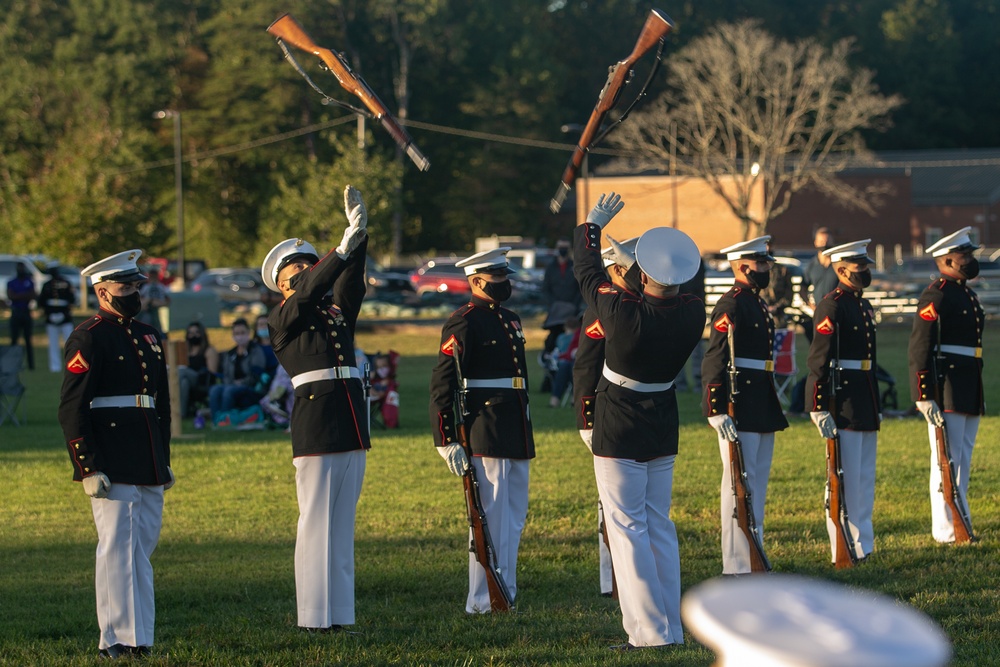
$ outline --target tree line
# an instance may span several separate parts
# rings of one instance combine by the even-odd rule
[[[650,87],[651,99],[667,89],[672,55],[724,22],[757,19],[749,24],[781,41],[807,40],[830,47],[851,39],[847,63],[870,71],[877,90],[902,102],[880,126],[862,130],[863,141],[874,150],[1000,146],[995,114],[1000,102],[995,81],[1000,70],[1000,0],[776,0],[655,3],[627,0],[475,0],[292,0],[281,6],[259,0],[13,0],[0,20],[0,141],[0,237],[12,252],[42,252],[79,265],[125,247],[142,247],[152,254],[176,254],[172,122],[154,118],[156,110],[178,110],[182,120],[186,257],[207,259],[212,266],[257,265],[269,247],[284,237],[303,235],[322,243],[336,243],[343,224],[342,190],[349,181],[364,192],[370,212],[373,254],[468,250],[477,235],[522,234],[549,241],[568,232],[572,211],[553,217],[546,208],[576,137],[560,128],[586,122],[610,66],[630,51],[647,13],[656,5],[677,24],[664,52],[664,69]],[[360,129],[351,113],[324,101],[286,61],[265,27],[285,11],[292,13],[318,44],[341,52],[405,124],[433,166],[420,174],[373,120]],[[331,98],[356,103],[310,54],[296,53],[294,57]]]

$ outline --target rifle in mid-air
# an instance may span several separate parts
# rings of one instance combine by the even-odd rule
[[[379,121],[396,143],[411,159],[422,172],[430,168],[430,162],[419,150],[408,133],[396,120],[385,105],[365,81],[362,77],[353,72],[343,55],[329,49],[318,46],[293,17],[286,13],[277,19],[267,28],[267,32],[276,38],[286,57],[307,82],[328,101],[335,103],[363,116],[372,117]],[[297,48],[319,57],[326,66],[335,76],[342,87],[359,98],[367,109],[363,109],[334,100],[318,87],[292,57],[285,45],[286,42]]]
[[[454,356],[458,388],[456,392],[456,431],[458,439],[468,458],[469,464],[463,475],[464,490],[472,542],[470,550],[484,570],[490,599],[491,611],[501,612],[510,610],[513,602],[497,562],[496,552],[491,539],[485,512],[482,505],[477,477],[471,462],[473,453],[468,440],[465,418],[468,414],[466,397],[467,391],[458,356],[457,350]]]
[[[858,559],[854,541],[849,522],[844,487],[840,437],[838,432],[833,438],[826,439],[827,451],[827,479],[828,495],[826,508],[829,518],[836,524],[835,541],[835,566],[838,570],[855,566]],[[839,327],[836,332],[837,354],[830,361],[830,413],[835,423],[837,413],[836,394],[840,378]]]
[[[959,491],[955,474],[955,470],[945,427],[935,425],[935,435],[937,458],[941,479],[941,492],[951,514],[956,543],[968,543],[976,540],[971,524],[971,518]],[[937,341],[932,370],[936,383],[935,399],[939,407],[943,410],[943,377],[937,373],[942,366],[941,339],[941,323],[939,318],[937,324]]]
[[[729,442],[729,454],[732,486],[735,499],[735,513],[738,526],[743,533],[748,543],[752,572],[768,572],[772,569],[764,550],[760,534],[754,517],[752,495],[748,486],[741,441],[738,438]],[[738,372],[735,362],[734,324],[730,323],[727,330],[729,357],[729,380],[728,413],[735,423],[735,410],[736,396],[740,393],[738,387]]]
[[[623,122],[637,102],[643,97],[658,67],[662,53],[664,39],[673,26],[671,19],[661,10],[652,9],[647,19],[631,54],[610,67],[607,81],[599,94],[597,102],[563,173],[561,183],[550,203],[551,213],[557,213],[561,208],[576,179],[584,158],[589,150],[603,139],[611,129],[619,123]],[[659,44],[654,65],[640,93],[615,123],[602,130],[601,126],[607,114],[619,100],[622,91],[631,80],[634,74],[632,66],[656,44]]]

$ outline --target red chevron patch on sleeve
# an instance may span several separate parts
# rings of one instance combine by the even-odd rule
[[[586,327],[585,333],[589,338],[597,340],[605,338],[605,333],[599,320],[595,320],[593,323]]]
[[[830,335],[834,333],[835,327],[833,323],[829,317],[825,317],[821,322],[816,325],[816,332],[826,335]]]
[[[598,294],[617,294],[618,290],[610,283],[605,283],[598,287]]]
[[[83,357],[82,352],[78,351],[70,360],[67,364],[66,369],[75,374],[81,374],[86,372],[89,370],[90,366],[89,362]]]
[[[919,316],[923,319],[927,321],[934,321],[938,320],[939,316],[937,312],[933,303],[930,303],[919,311]]]
[[[723,314],[723,316],[718,319],[714,322],[713,327],[718,331],[724,333],[728,332],[729,328],[733,326],[733,323],[728,314]]]
[[[451,335],[441,346],[440,351],[446,355],[454,357],[456,349],[457,347],[459,352],[461,351],[460,345],[454,335]]]

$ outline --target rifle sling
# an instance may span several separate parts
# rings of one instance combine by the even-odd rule
[[[278,38],[276,40],[283,52],[285,57],[313,89],[323,98],[322,104],[338,106],[364,117],[374,119],[374,115],[366,109],[359,108],[348,103],[339,101],[325,93],[310,77],[292,55],[282,39]],[[321,66],[329,71],[329,68],[321,62]]]
[[[626,119],[639,100],[645,96],[647,90],[660,66],[662,59],[662,53],[665,43],[665,39],[660,38],[653,66],[639,93],[616,121],[610,125],[599,131],[597,135],[584,150],[588,152],[602,140],[616,127]],[[624,89],[624,85],[618,92],[619,93]]]

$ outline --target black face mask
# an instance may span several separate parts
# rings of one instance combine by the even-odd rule
[[[202,336],[187,336],[187,342],[191,345],[200,345],[202,341]]]
[[[110,303],[113,308],[124,317],[133,318],[141,312],[141,298],[138,292],[134,292],[124,297],[114,296],[110,297]]]
[[[624,276],[624,281],[628,290],[636,294],[642,294],[643,290],[643,287],[641,279],[641,269],[640,271],[637,261],[628,269]]]
[[[869,287],[872,281],[872,274],[870,268],[860,272],[849,272],[853,276],[853,280],[856,280],[862,289]]]
[[[974,279],[979,275],[980,267],[978,259],[973,258],[971,261],[960,267],[956,267],[957,271],[966,279]]]
[[[509,299],[512,293],[512,286],[509,279],[501,282],[486,282],[482,289],[489,298],[497,302],[503,302]]]
[[[301,271],[288,279],[289,289],[297,292],[305,275],[306,271]]]
[[[568,255],[569,249],[567,248],[558,248],[557,251],[559,256],[563,258],[567,257]]]
[[[741,268],[744,275],[745,275],[751,286],[757,289],[764,289],[768,287],[770,279],[770,271],[756,271],[745,266]]]

